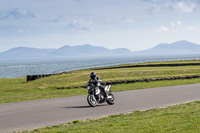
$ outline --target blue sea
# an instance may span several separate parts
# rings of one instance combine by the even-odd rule
[[[46,73],[47,74],[66,72],[88,68],[92,68],[99,67],[117,65],[121,64],[134,63],[150,62],[161,61],[182,60],[187,60],[200,59],[200,57],[196,55],[186,56],[182,55],[182,56],[159,56],[138,57],[134,56],[114,57],[97,57],[73,58],[69,58],[49,59],[41,59],[21,60],[0,60],[0,78],[8,78],[23,77],[27,75],[33,75]]]

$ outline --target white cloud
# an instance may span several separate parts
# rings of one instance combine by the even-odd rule
[[[174,27],[175,25],[175,23],[173,22],[171,22],[171,26]]]
[[[156,31],[161,32],[168,32],[170,30],[166,27],[162,26]]]
[[[180,27],[182,23],[181,22],[179,19],[177,22],[171,22],[171,26],[173,27],[177,26]]]
[[[197,5],[198,3],[193,0],[151,0],[147,2],[151,2],[152,6],[151,7],[151,12],[154,13],[160,13],[164,11],[171,11],[171,10],[182,13],[190,13],[194,12],[197,7],[198,7]]]
[[[113,20],[110,18],[106,18],[104,22],[111,22]]]
[[[189,26],[185,29],[187,29],[187,31],[192,31],[197,30],[193,27]]]
[[[80,20],[75,20],[71,22],[68,26],[71,30],[71,32],[80,31],[82,32],[87,31],[91,31],[96,29],[97,25],[97,24],[92,21]]]
[[[29,34],[30,32],[30,30],[25,30],[22,29],[18,30],[19,33],[24,34]]]
[[[121,22],[123,24],[131,24],[135,22],[133,19],[127,19]]]
[[[175,3],[174,5],[174,9],[177,11],[185,13],[191,13],[195,10],[196,6],[196,4],[191,2],[180,1],[180,2]]]
[[[132,19],[128,19],[124,22],[129,23],[134,23],[134,20]]]
[[[17,19],[24,18],[34,18],[35,16],[35,15],[27,10],[21,9],[15,9],[11,11],[7,14],[7,16],[5,17]]]
[[[35,15],[27,10],[21,9],[15,8],[17,9],[15,9],[8,11],[4,11],[0,12],[0,19],[22,19],[23,18],[24,19],[35,18]]]
[[[110,28],[111,28],[111,25],[108,25],[105,27]]]
[[[170,11],[168,10],[172,11],[171,10],[173,6],[172,6],[174,2],[175,1],[169,0],[145,0],[146,2],[150,2],[151,4],[150,12],[155,13],[160,13],[164,11]]]
[[[168,4],[164,3],[166,4],[158,3],[156,3],[152,5],[152,12],[155,13],[159,13],[163,11],[163,9],[164,9],[168,8]]]
[[[177,25],[180,26],[181,26],[181,21],[177,21]]]
[[[43,21],[52,22],[56,22],[54,23],[59,22],[66,21],[67,19],[67,17],[65,16],[60,15],[52,18],[43,19],[45,20]]]

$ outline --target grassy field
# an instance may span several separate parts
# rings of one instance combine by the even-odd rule
[[[33,81],[27,83],[25,77],[20,78],[0,79],[0,103],[5,103],[23,101],[41,99],[72,96],[77,95],[82,95],[87,94],[87,90],[80,88],[73,88],[73,87],[85,85],[89,79],[89,75],[92,70],[82,70],[60,75],[57,75]],[[105,70],[94,70],[100,78],[101,78],[103,82],[108,81],[133,80],[135,79],[154,78],[159,78],[166,77],[179,76],[200,75],[200,66],[180,66],[178,67],[151,67],[129,68],[125,68]],[[189,84],[200,83],[200,79],[194,79],[190,80],[186,80],[164,81],[159,81],[148,83],[138,83],[128,84],[116,85],[112,87],[114,91],[120,91],[138,89],[157,87],[169,86],[176,85]],[[193,63],[200,62],[200,61],[181,61],[176,63],[188,62]],[[59,89],[62,88],[66,88],[71,87],[73,89]],[[163,63],[175,63],[173,62],[160,62]]]
[[[82,121],[77,120],[67,124],[53,126],[40,129],[36,129],[32,131],[24,131],[24,133],[44,133],[48,132],[55,133],[69,133],[71,132],[86,133],[90,132],[95,133],[147,133],[155,133],[153,132],[160,133],[165,132],[184,133],[182,132],[191,133],[199,133],[200,131],[200,101],[196,101],[198,102],[195,102],[184,104],[163,108],[152,109],[145,111],[135,111],[132,113],[127,114],[111,115],[111,116],[98,119]]]
[[[82,121],[77,120],[67,124],[53,126],[40,129],[36,129],[32,131],[23,131],[26,133],[36,133],[34,132],[42,133],[49,132],[53,133],[80,132],[114,132],[112,133],[121,132],[138,132],[136,133],[145,132],[182,132],[200,132],[200,101],[196,102],[178,105],[165,108],[152,109],[145,111],[135,111],[129,114],[119,114],[106,117],[98,119]],[[77,95],[87,95],[87,90],[79,87],[75,88],[73,87],[78,86],[85,85],[89,79],[89,75],[92,70],[81,70],[79,71],[75,71],[70,73],[66,73],[61,75],[57,75],[37,80],[31,82],[27,82],[25,77],[20,78],[0,79],[0,103],[5,103],[23,101],[31,100],[52,98],[72,96]],[[96,74],[104,81],[102,82],[110,81],[131,80],[149,78],[159,78],[166,77],[181,76],[200,75],[200,66],[180,66],[178,67],[151,67],[129,68],[125,68],[105,70],[95,70]],[[121,91],[139,89],[151,88],[169,86],[174,86],[179,85],[200,83],[200,78],[196,79],[174,80],[166,81],[144,82],[140,82],[128,84],[120,84],[112,86],[112,91]],[[164,63],[195,63],[200,61],[182,61],[180,62],[161,62]],[[67,89],[67,87],[72,87],[72,89]]]

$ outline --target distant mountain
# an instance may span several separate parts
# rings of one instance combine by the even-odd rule
[[[131,51],[129,49],[125,48],[120,48],[112,50],[116,53],[121,54],[130,54]]]
[[[39,49],[35,48],[23,47],[15,47],[17,48],[13,48],[4,52],[0,53],[0,59],[22,59],[37,58],[42,58],[48,56],[48,52],[49,53],[53,51],[55,50],[53,49]]]
[[[178,55],[195,54],[200,54],[200,45],[196,44],[186,41],[177,41],[179,42],[170,43],[172,44],[162,43],[150,49],[142,51],[133,52],[135,56],[136,55]]]
[[[73,57],[100,56],[117,56],[126,55],[130,55],[133,53],[129,50],[124,48],[115,49],[111,50],[103,47],[88,45],[90,44],[84,44],[86,45],[68,46],[64,46],[58,49],[43,49],[24,47],[19,47],[13,48],[4,52],[0,53],[0,59],[28,59],[47,58],[54,58],[69,57]]]
[[[90,44],[86,44],[84,45],[80,45],[69,47],[71,46],[65,46],[51,52],[50,53],[50,54],[58,56],[100,56],[109,55],[113,54],[111,55],[115,55],[119,54],[117,52],[113,52],[113,50],[110,50],[103,47],[88,45]]]
[[[15,59],[31,59],[52,58],[73,57],[87,57],[92,56],[92,57],[96,56],[100,57],[111,56],[124,56],[131,55],[138,56],[142,56],[169,55],[173,55],[200,54],[200,45],[196,44],[186,41],[180,41],[169,44],[165,43],[162,43],[150,49],[142,51],[131,52],[131,51],[125,48],[113,49],[108,49],[103,47],[97,46],[93,46],[89,44],[73,46],[69,46],[67,45],[62,47],[58,49],[43,49],[24,47],[19,47],[13,48],[4,52],[0,53],[0,60]]]

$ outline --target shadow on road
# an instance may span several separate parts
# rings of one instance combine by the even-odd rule
[[[88,105],[86,106],[75,106],[63,107],[66,108],[94,108]],[[98,105],[95,107],[108,106],[107,104],[101,104],[103,105]]]

